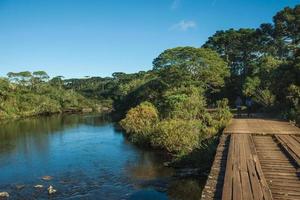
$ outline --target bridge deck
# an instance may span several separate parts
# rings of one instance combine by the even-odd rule
[[[212,168],[205,187],[202,194],[202,199],[229,199],[233,200],[238,199],[288,199],[300,200],[300,172],[299,168],[300,160],[300,129],[285,122],[275,120],[257,119],[234,119],[230,125],[225,129],[220,141]]]
[[[300,129],[294,126],[287,122],[277,120],[265,119],[253,119],[249,118],[251,119],[233,119],[229,126],[225,128],[224,133],[225,134],[241,133],[254,134],[300,134]]]

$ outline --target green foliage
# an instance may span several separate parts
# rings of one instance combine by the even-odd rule
[[[273,18],[274,23],[275,25],[275,29],[276,39],[285,45],[284,48],[287,52],[296,50],[299,46],[300,42],[300,30],[299,32],[300,26],[300,5],[297,5],[293,8],[287,7],[277,13]],[[289,56],[288,52],[287,54],[286,52],[285,56]]]
[[[125,117],[120,123],[120,124],[126,131],[126,132],[130,134],[130,137],[133,142],[140,143],[147,143],[150,141],[150,137],[154,130],[156,125],[159,120],[159,117],[158,112],[154,105],[148,102],[144,102],[142,103],[136,107],[129,110]]]
[[[150,102],[145,102],[129,110],[124,119],[120,123],[124,130],[125,129],[132,141],[141,144],[150,144],[154,147],[163,149],[180,156],[188,154],[196,148],[199,148],[202,140],[215,135],[220,130],[225,127],[231,118],[231,114],[228,105],[228,100],[222,100],[217,102],[217,107],[216,111],[210,114],[205,109],[205,99],[201,89],[192,86],[186,87],[174,88],[165,92],[164,96],[161,100],[161,109],[159,113],[155,107]],[[160,112],[162,118],[160,122],[158,115]]]
[[[212,50],[203,48],[183,47],[176,47],[178,48],[169,49],[160,54],[153,62],[153,70],[132,79],[123,73],[114,74],[114,78],[119,82],[123,80],[118,87],[120,98],[114,102],[115,108],[117,111],[128,110],[125,118],[121,121],[121,125],[126,131],[134,142],[143,144],[146,143],[158,148],[164,149],[169,152],[180,156],[185,155],[198,148],[203,139],[214,136],[219,130],[225,126],[231,116],[226,101],[219,102],[217,111],[214,115],[206,112],[206,95],[215,93],[224,86],[224,79],[229,76],[229,70],[226,63]],[[140,103],[145,101],[152,102],[145,105]],[[124,77],[127,77],[126,82]]]
[[[232,112],[231,114],[230,109],[228,105],[228,101],[227,99],[223,99],[219,101],[217,101],[217,108],[215,112],[211,114],[214,121],[214,126],[217,130],[221,130],[226,127],[227,123],[228,124],[232,117]]]
[[[202,46],[204,47],[213,49],[229,64],[231,71],[231,78],[227,80],[224,94],[233,102],[237,95],[241,95],[242,91],[250,89],[253,94],[259,93],[259,96],[263,96],[258,104],[269,107],[274,104],[273,100],[275,97],[279,104],[284,104],[287,88],[289,84],[283,83],[272,83],[275,81],[279,82],[279,80],[285,82],[290,79],[287,77],[282,78],[284,74],[280,74],[280,70],[277,69],[283,62],[294,58],[300,43],[300,30],[299,32],[300,23],[299,19],[300,13],[300,5],[297,5],[293,8],[287,7],[277,13],[273,18],[273,23],[263,23],[256,30],[252,29],[241,29],[237,30],[231,29],[224,31],[218,31]],[[249,88],[256,81],[247,79],[249,75],[252,79],[256,76],[259,77],[261,83],[258,88]],[[277,78],[275,71],[279,71]],[[285,88],[285,92],[283,92],[283,87]],[[268,104],[266,101],[272,102]],[[254,92],[256,89],[258,92]]]
[[[158,109],[160,107],[162,96],[167,87],[165,83],[164,83],[160,80],[156,78],[146,82],[142,85],[138,87],[124,96],[122,96],[114,101],[114,107],[116,111],[120,114],[121,118],[123,118],[126,112],[131,108],[136,106],[145,101],[148,101],[155,105]]]
[[[248,70],[249,64],[257,55],[251,53],[256,49],[254,44],[255,34],[255,30],[251,29],[240,29],[238,30],[230,29],[226,31],[217,31],[213,36],[209,37],[208,41],[203,45],[203,47],[212,49],[219,53],[226,62],[230,64],[230,68],[232,75],[244,75],[248,73],[249,69]]]
[[[166,91],[164,95],[163,104],[162,108],[161,108],[163,116],[170,118],[177,118],[189,120],[194,120],[199,119],[199,115],[200,117],[204,112],[206,104],[202,89],[197,88],[193,86],[188,86],[190,87],[184,87],[174,88]]]
[[[160,121],[162,122],[158,123],[157,128],[153,137],[152,144],[154,146],[165,149],[170,152],[182,155],[186,154],[190,152],[198,146],[200,139],[204,137],[205,133],[201,132],[202,128],[200,122],[196,120],[171,119],[170,119]]]
[[[291,104],[291,108],[289,114],[289,118],[295,120],[298,125],[300,125],[300,86],[295,85],[291,84],[288,90],[289,92],[289,96],[287,97]]]
[[[175,48],[166,50],[153,60],[153,70],[158,72],[159,77],[168,84],[172,86],[178,86],[190,84],[194,84],[209,89],[213,91],[218,89],[224,85],[224,78],[229,76],[229,69],[224,61],[220,58],[216,52],[210,49],[203,48],[185,47],[179,47]]]
[[[97,106],[95,101],[88,100],[79,94],[71,90],[66,90],[59,86],[52,84],[52,82],[47,82],[48,78],[47,72],[39,71],[31,73],[26,71],[27,72],[14,73],[12,72],[8,73],[9,79],[1,78],[0,81],[0,119],[23,117],[38,115],[46,115],[68,111],[80,111],[85,108],[91,108],[96,109]]]
[[[120,85],[119,88],[121,92],[121,95],[125,95],[124,96],[138,88],[140,86],[144,84],[145,84],[146,80],[142,79],[134,79],[128,83]]]

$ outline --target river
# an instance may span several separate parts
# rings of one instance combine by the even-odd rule
[[[162,165],[168,160],[162,152],[139,148],[129,142],[121,131],[116,129],[115,125],[105,117],[92,114],[87,115],[60,115],[23,119],[0,124],[0,192],[7,191],[12,199],[69,199],[138,200],[167,200],[188,200],[199,199],[203,182],[195,178],[184,179],[176,178],[174,169]],[[50,196],[47,189],[51,185],[58,191]],[[49,176],[51,180],[43,180],[44,176]],[[42,188],[35,188],[36,185],[42,185]]]

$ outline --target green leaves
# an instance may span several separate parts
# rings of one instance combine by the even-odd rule
[[[71,90],[66,90],[62,88],[62,85],[53,84],[54,81],[49,82],[47,81],[49,77],[45,71],[30,72],[26,71],[17,73],[10,72],[8,75],[10,79],[4,79],[0,78],[0,118],[11,118],[24,117],[38,115],[43,115],[63,112],[67,110],[80,111],[84,108],[95,108],[95,103],[85,98],[79,94]],[[59,81],[62,81],[61,78],[55,78]]]
[[[201,122],[194,120],[194,121],[179,119],[167,119],[169,120],[164,120],[158,123],[156,131],[151,142],[153,146],[156,146],[160,148],[166,149],[167,151],[181,155],[184,155],[191,152],[193,150],[199,145],[200,137],[205,135],[200,134],[201,130]]]
[[[159,77],[170,86],[180,86],[195,85],[214,91],[225,85],[224,84],[224,78],[229,76],[229,69],[224,61],[219,57],[217,53],[210,49],[189,47],[179,47],[175,48],[166,50],[153,60],[153,70],[156,71]]]
[[[300,5],[297,5],[293,8],[291,8],[287,7],[282,10],[276,14],[273,18],[273,19],[275,26],[275,30],[276,38],[286,44],[288,48],[289,49],[293,51],[297,48],[299,48],[300,42]]]
[[[134,108],[130,109],[123,120],[121,120],[120,124],[126,132],[130,134],[130,137],[133,142],[140,143],[150,143],[150,137],[151,135],[154,131],[155,127],[159,120],[158,112],[154,105],[148,102],[144,102]]]

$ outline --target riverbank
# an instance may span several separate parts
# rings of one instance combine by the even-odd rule
[[[94,113],[106,115],[108,115],[111,113],[112,109],[111,107],[104,107],[97,105],[93,106],[95,107],[87,107],[79,108],[73,107],[75,108],[69,108],[61,110],[54,112],[50,112],[36,113],[33,111],[29,111],[29,112],[18,115],[11,115],[1,116],[0,114],[0,122],[14,120],[29,118],[32,118],[42,116],[49,116],[63,114],[77,114]]]

